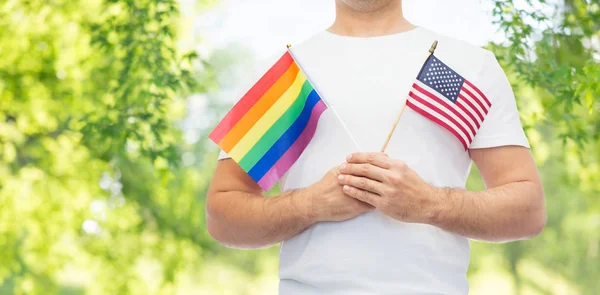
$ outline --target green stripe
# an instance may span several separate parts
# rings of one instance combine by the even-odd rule
[[[310,83],[306,80],[303,85],[300,92],[293,103],[285,112],[269,129],[251,149],[239,162],[239,166],[246,171],[249,171],[263,156],[269,149],[285,132],[293,123],[297,119],[305,105],[308,96],[313,89]]]

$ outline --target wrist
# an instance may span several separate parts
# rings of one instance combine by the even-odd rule
[[[313,204],[315,203],[315,195],[313,192],[312,187],[308,187],[303,189],[297,190],[293,192],[290,197],[295,209],[298,213],[302,220],[302,222],[308,225],[312,225],[318,221],[318,215]]]
[[[449,218],[453,215],[452,211],[453,211],[454,204],[457,200],[453,197],[453,190],[449,188],[445,188],[433,187],[430,194],[430,198],[431,202],[429,207],[426,211],[425,218],[425,223],[442,228]]]

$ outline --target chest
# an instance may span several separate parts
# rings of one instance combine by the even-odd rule
[[[303,66],[315,87],[325,101],[337,114],[351,132],[357,144],[361,150],[372,151],[380,149],[398,113],[404,104],[410,86],[420,68],[425,55],[412,53],[399,54],[394,58],[381,58],[390,55],[389,49],[380,49],[380,52],[371,52],[366,56],[359,57],[354,51],[346,50],[338,50],[337,55],[324,54],[317,58],[307,59]]]
[[[427,55],[427,51],[394,52],[389,48],[380,48],[360,56],[353,50],[338,49],[334,51],[325,50],[319,55],[312,54],[310,58],[304,58],[300,53],[297,57],[303,69],[315,88],[329,107],[320,119],[315,136],[305,151],[284,179],[283,189],[291,189],[308,186],[318,180],[330,169],[342,163],[348,154],[359,151],[377,152],[381,149],[400,111],[404,105],[410,88]],[[389,156],[405,162],[428,182],[441,186],[463,186],[470,167],[470,159],[468,154],[454,137],[441,127],[411,110],[406,108],[386,150]]]

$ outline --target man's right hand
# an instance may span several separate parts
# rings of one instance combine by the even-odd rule
[[[264,197],[262,188],[232,159],[219,160],[206,200],[207,220],[207,228],[210,235],[216,240],[227,246],[246,249],[267,247],[290,238],[317,222],[324,221],[338,221],[347,220],[374,208],[369,205],[344,194],[337,178],[339,174],[339,168],[332,169],[319,181],[308,187],[295,191],[284,192],[275,197]]]
[[[326,221],[341,221],[353,218],[363,213],[374,209],[374,207],[366,203],[357,200],[345,194],[337,178],[340,174],[338,166],[328,171],[320,181],[307,188],[310,197],[309,202],[310,207],[309,209],[317,222]]]

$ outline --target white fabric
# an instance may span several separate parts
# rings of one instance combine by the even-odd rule
[[[513,93],[504,73],[491,52],[437,34],[421,27],[411,31],[393,35],[369,38],[345,37],[323,32],[292,49],[296,59],[330,108],[321,117],[315,136],[305,151],[280,183],[284,191],[306,187],[316,182],[331,168],[342,163],[347,155],[356,151],[379,151],[434,40],[440,41],[435,55],[464,77],[480,88],[492,103],[490,112],[472,143],[471,148],[482,148],[506,145],[529,146],[520,122]],[[281,244],[279,294],[468,294],[466,274],[469,260],[469,243],[467,238],[450,233],[430,225],[399,222],[376,211],[364,214],[348,221],[319,223]],[[464,188],[471,164],[469,154],[451,133],[407,107],[386,151],[392,157],[404,161],[426,181],[440,187]],[[355,146],[331,109],[335,109],[356,140],[359,147]],[[223,152],[219,158],[227,157]]]

